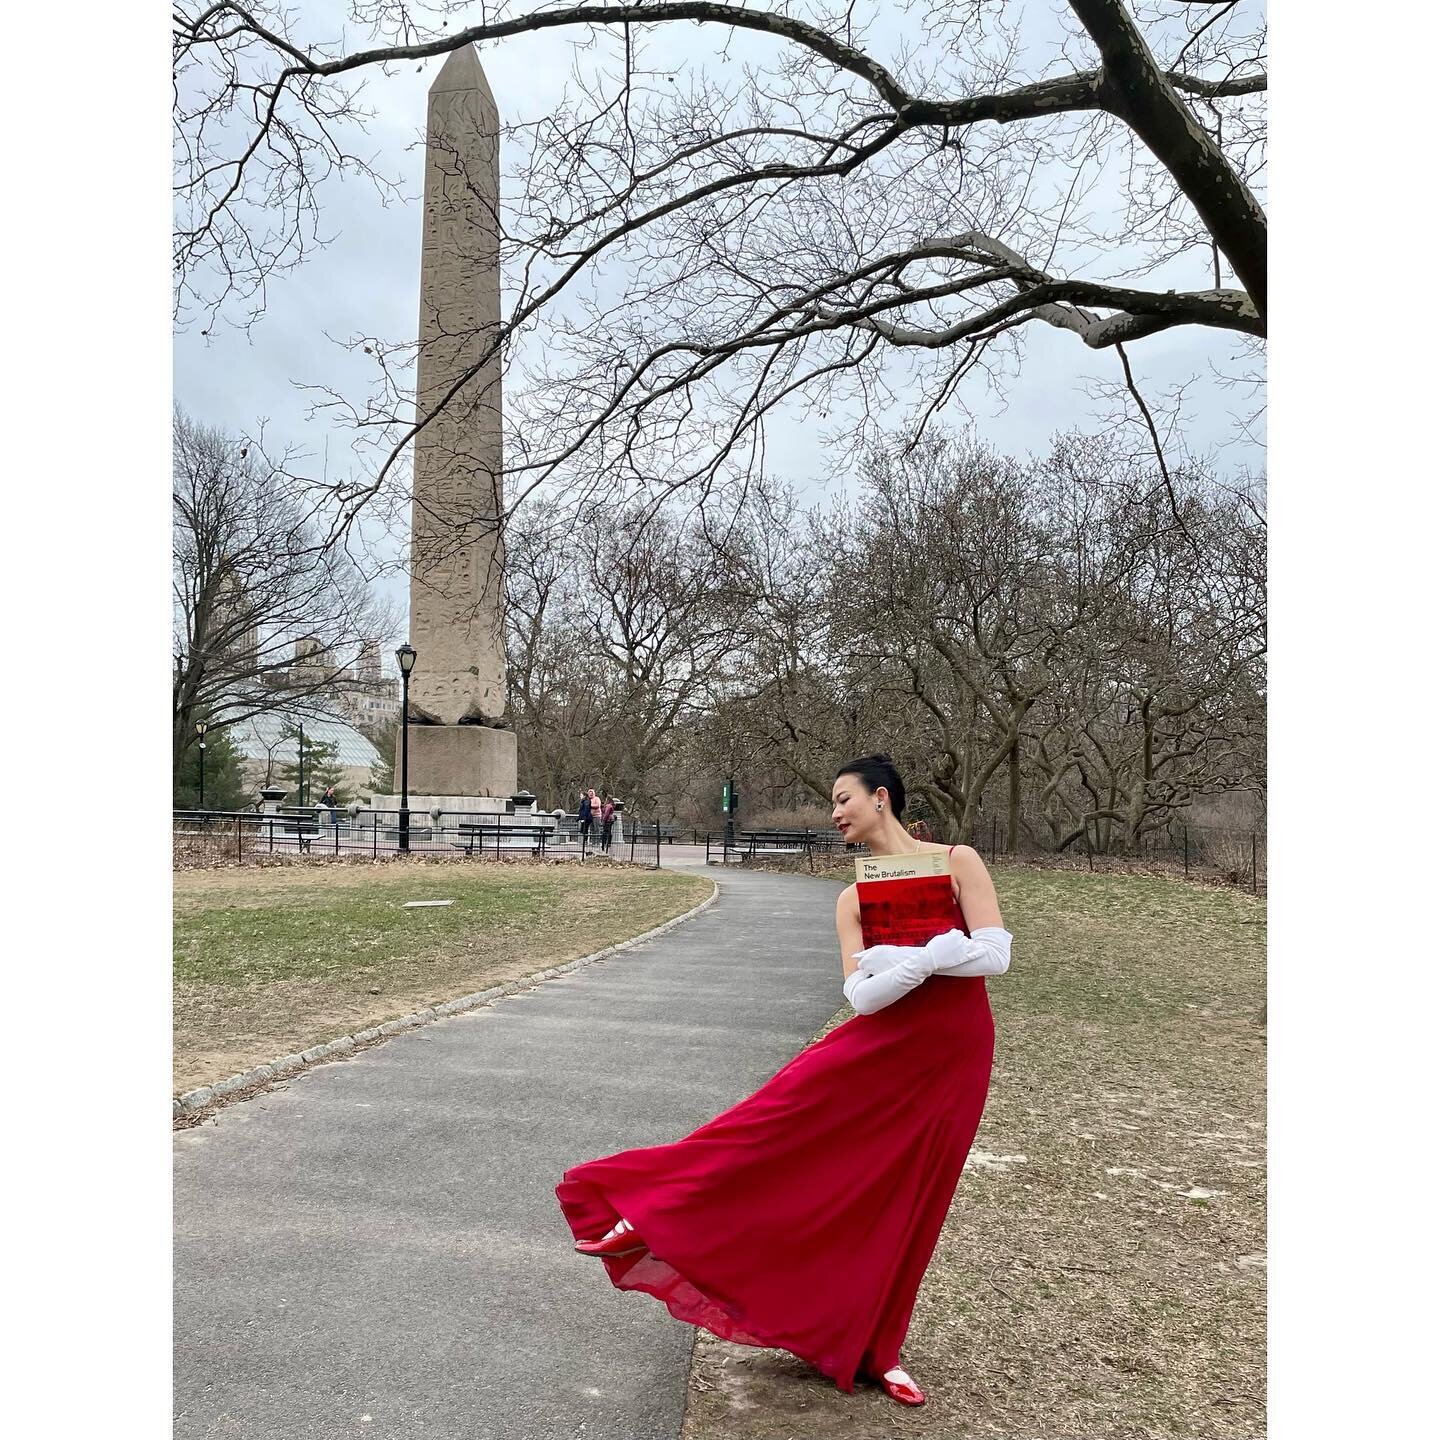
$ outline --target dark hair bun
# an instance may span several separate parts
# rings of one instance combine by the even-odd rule
[[[835,779],[845,775],[855,775],[860,779],[868,792],[873,793],[883,786],[890,796],[892,810],[897,820],[902,817],[906,801],[904,783],[891,757],[883,751],[860,756],[838,768]]]

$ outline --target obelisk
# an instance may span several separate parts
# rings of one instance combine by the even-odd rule
[[[503,638],[502,542],[497,523],[502,505],[501,362],[495,342],[500,320],[499,229],[499,128],[497,108],[474,47],[466,44],[450,54],[429,90],[422,241],[416,435],[413,458],[410,638],[418,655],[411,681],[410,788],[417,801],[432,796],[448,809],[490,809],[487,805],[449,805],[457,797],[508,797],[518,788],[514,732],[496,727],[506,707],[507,687]],[[426,420],[448,394],[443,411]]]

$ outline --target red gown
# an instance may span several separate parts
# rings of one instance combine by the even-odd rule
[[[995,1033],[984,978],[935,976],[876,1014],[855,1016],[797,1055],[757,1091],[679,1141],[592,1160],[567,1170],[555,1193],[576,1239],[598,1239],[623,1216],[631,1222],[650,1249],[601,1262],[617,1289],[642,1291],[662,1301],[674,1316],[732,1342],[789,1350],[852,1392],[857,1374],[876,1376],[897,1365],[917,1293],[976,1133],[988,1091]]]

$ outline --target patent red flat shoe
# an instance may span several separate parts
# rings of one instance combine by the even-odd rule
[[[576,1241],[574,1248],[576,1252],[585,1255],[610,1258],[633,1253],[648,1248],[628,1221],[622,1218],[606,1235],[595,1241]]]
[[[894,1367],[891,1373],[903,1378],[890,1379],[885,1376],[880,1377],[878,1382],[889,1398],[901,1404],[911,1406],[920,1406],[926,1403],[926,1395],[900,1367]]]

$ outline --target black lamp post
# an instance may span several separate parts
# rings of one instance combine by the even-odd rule
[[[298,803],[302,808],[305,804],[304,736],[303,722],[300,722],[298,727],[299,731],[298,750],[299,754],[298,763]]]
[[[409,853],[408,762],[408,690],[409,678],[417,657],[415,649],[406,642],[397,649],[396,656],[402,678],[402,704],[400,757],[401,763],[401,797],[399,817],[399,851]]]
[[[196,728],[199,739],[200,760],[199,765],[199,807],[202,811],[205,807],[204,797],[205,785],[205,767],[206,745],[205,737],[208,729],[208,723],[204,720],[196,720]]]
[[[738,800],[733,772],[729,777],[724,788],[725,829],[723,844],[727,851],[735,845],[734,815],[738,807]]]

